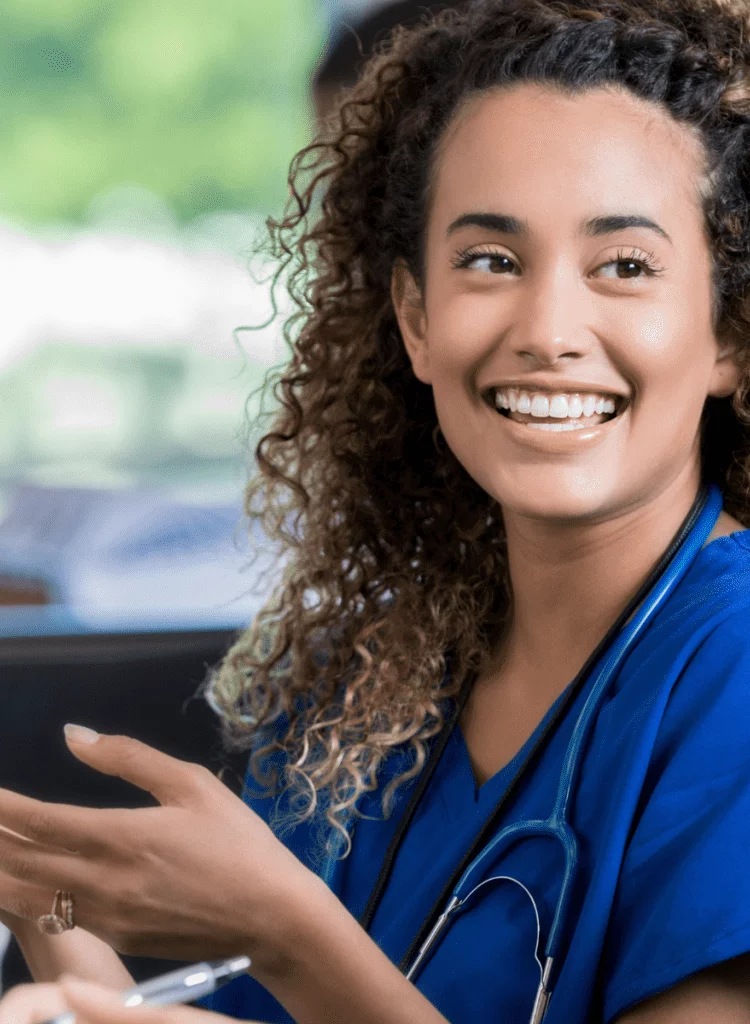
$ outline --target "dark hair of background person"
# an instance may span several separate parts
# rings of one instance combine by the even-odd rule
[[[287,552],[284,574],[263,611],[206,682],[204,695],[220,717],[224,741],[230,749],[251,749],[252,776],[269,790],[288,789],[288,811],[273,824],[282,833],[298,821],[324,812],[330,838],[350,849],[345,827],[361,793],[376,788],[378,768],[401,745],[411,760],[383,791],[383,813],[390,814],[395,788],[421,771],[429,740],[441,729],[446,705],[471,670],[481,668],[501,632],[512,602],[501,508],[468,474],[440,435],[431,388],[415,378],[399,331],[390,296],[392,266],[401,259],[421,287],[424,280],[424,238],[433,155],[445,128],[467,95],[527,81],[548,83],[570,95],[613,84],[662,107],[703,139],[707,168],[702,196],[713,261],[715,328],[740,340],[741,383],[733,397],[707,400],[701,427],[703,475],[721,486],[727,512],[750,527],[750,38],[744,5],[706,0],[481,0],[395,29],[376,51],[314,141],[296,156],[289,171],[290,201],[280,221],[269,219],[269,252],[280,261],[279,276],[298,307],[283,327],[292,359],[266,381],[280,405],[256,449],[257,471],[246,492],[246,511]],[[276,749],[289,755],[282,773],[264,757]]]
[[[411,26],[423,17],[425,13],[435,13],[448,7],[457,8],[469,0],[396,0],[384,7],[380,7],[352,26],[347,20],[333,36],[313,76],[312,89],[318,119],[323,120],[335,107],[336,98],[341,89],[355,84],[378,42],[382,41],[398,26]]]

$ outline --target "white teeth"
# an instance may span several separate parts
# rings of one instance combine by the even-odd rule
[[[559,423],[531,423],[527,424],[530,428],[557,431],[574,430],[585,428],[586,423],[569,420],[568,421]]]
[[[577,394],[573,395],[557,394],[549,397],[540,393],[530,393],[516,389],[504,389],[495,392],[495,404],[497,408],[508,410],[540,418],[552,417],[563,420],[592,416],[596,414],[615,413],[616,405],[615,399],[589,394],[582,398]]]
[[[565,419],[569,418],[569,402],[566,396],[560,395],[554,395],[549,403],[549,411],[548,416],[556,418]]]
[[[539,394],[535,394],[531,401],[531,407],[530,411],[532,416],[543,418],[549,416],[549,400],[546,396]]]
[[[580,397],[574,394],[568,401],[568,416],[572,418],[579,418],[583,412],[583,403]]]

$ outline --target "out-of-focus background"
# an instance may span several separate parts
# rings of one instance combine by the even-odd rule
[[[249,259],[267,216],[283,208],[288,161],[312,131],[311,75],[330,34],[356,5],[317,0],[215,0],[211,4],[164,0],[0,0],[0,355],[0,635],[244,623],[259,600],[245,593],[256,579],[240,572],[247,549],[239,520],[258,396],[250,397],[268,368],[284,359],[279,321],[261,332],[235,329],[265,323],[271,310],[263,266]]]
[[[355,80],[363,53],[395,23],[420,17],[434,0],[0,0],[0,505],[0,785],[38,798],[94,806],[136,806],[154,802],[120,780],[98,775],[76,762],[62,741],[62,723],[76,721],[106,732],[125,732],[183,759],[226,765],[240,784],[244,765],[223,756],[214,719],[204,701],[191,699],[198,685],[260,606],[276,579],[268,541],[254,537],[262,557],[253,563],[241,501],[258,435],[258,389],[266,372],[288,358],[281,331],[289,300],[277,289],[278,317],[261,330],[271,314],[270,279],[276,268],[256,252],[268,217],[284,210],[289,160],[308,142],[339,88]],[[30,977],[14,939],[0,927],[1,991]],[[137,981],[167,969],[162,961],[124,958]]]
[[[339,88],[355,80],[362,57],[396,22],[415,21],[439,0],[144,0],[0,0],[0,496],[0,638],[219,628],[239,628],[252,617],[273,584],[263,539],[254,535],[262,554],[249,569],[250,537],[241,519],[242,494],[258,435],[259,388],[266,372],[288,356],[280,333],[289,302],[282,287],[275,292],[280,314],[270,323],[272,265],[257,251],[269,214],[279,216],[288,193],[287,170],[293,154],[308,142]]]

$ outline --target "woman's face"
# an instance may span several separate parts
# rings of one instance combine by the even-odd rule
[[[699,483],[699,423],[706,396],[732,394],[739,377],[730,353],[718,344],[711,323],[711,266],[699,197],[703,154],[697,138],[659,109],[619,89],[598,89],[571,97],[538,85],[525,84],[472,97],[446,131],[435,161],[432,201],[425,237],[426,286],[421,297],[404,269],[394,271],[393,298],[402,332],[417,378],[432,386],[438,419],[447,443],[472,477],[508,511],[547,520],[606,519],[644,504],[666,491]],[[590,411],[598,399],[613,396],[616,416]],[[521,407],[509,418],[496,408],[498,402]]]

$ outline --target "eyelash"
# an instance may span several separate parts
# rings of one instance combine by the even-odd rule
[[[602,264],[596,269],[618,263],[631,263],[639,265],[648,277],[656,277],[664,271],[664,267],[659,266],[654,254],[645,250],[632,249],[629,253],[620,248],[615,259],[609,260]],[[455,269],[463,269],[469,267],[474,259],[492,257],[499,259],[505,259],[512,263],[514,262],[507,254],[492,250],[480,250],[469,248],[457,250],[451,261],[451,266]]]

